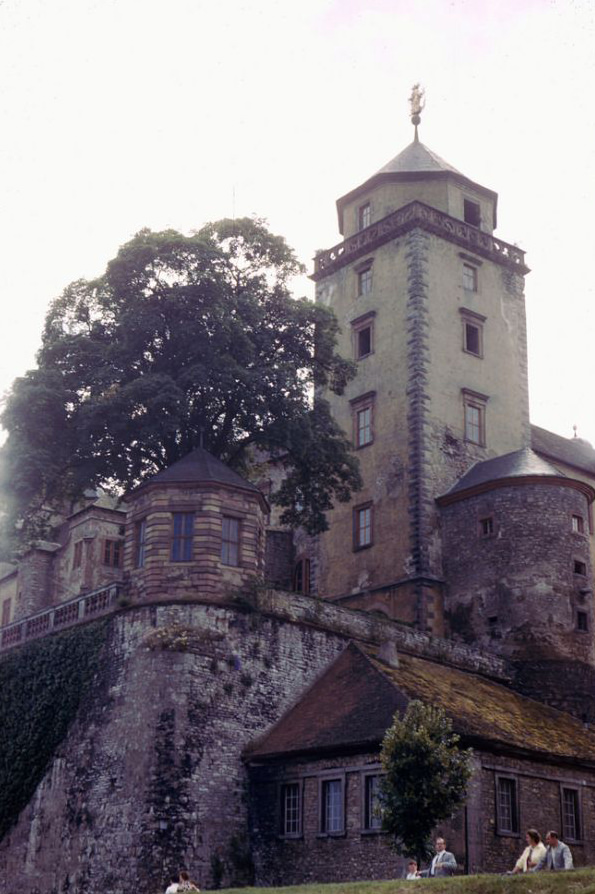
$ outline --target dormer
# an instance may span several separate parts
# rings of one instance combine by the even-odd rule
[[[339,232],[347,239],[413,201],[419,201],[477,228],[483,232],[491,234],[497,225],[497,193],[472,181],[419,141],[416,133],[414,141],[364,183],[342,197],[337,202]]]

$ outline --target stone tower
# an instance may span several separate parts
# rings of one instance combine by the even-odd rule
[[[526,269],[523,251],[492,236],[497,216],[497,194],[457,171],[419,141],[416,128],[414,141],[377,173],[338,200],[339,229],[345,241],[316,255],[314,275],[317,300],[333,309],[341,324],[340,351],[356,361],[359,372],[342,397],[325,393],[335,417],[352,439],[360,460],[364,485],[351,504],[338,505],[329,515],[330,529],[320,540],[319,594],[351,606],[380,612],[440,635],[444,631],[443,610],[444,571],[436,496],[445,493],[474,463],[527,447],[530,440],[523,285]]]

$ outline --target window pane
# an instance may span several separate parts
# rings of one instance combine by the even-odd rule
[[[222,552],[221,556],[223,564],[235,566],[239,566],[239,520],[234,518],[224,517],[222,524]]]
[[[172,561],[190,561],[192,557],[193,527],[194,519],[194,513],[190,512],[188,513],[174,513],[173,518],[173,533],[171,555]]]
[[[362,357],[370,353],[371,353],[371,327],[367,327],[361,330],[357,333],[357,346],[358,344],[357,356]]]
[[[463,265],[463,281],[464,289],[470,291],[477,291],[477,271],[474,267],[467,265]]]
[[[371,506],[357,511],[357,546],[365,546],[371,544]]]
[[[324,831],[331,833],[334,832],[341,832],[343,828],[342,784],[341,780],[330,780],[323,783],[323,812]]]
[[[369,203],[359,208],[359,230],[363,229],[370,225],[370,215],[371,211]]]
[[[478,327],[469,323],[465,323],[465,346],[467,351],[476,355],[480,355],[480,331]]]
[[[467,440],[477,444],[481,444],[481,412],[478,407],[471,405],[465,405],[465,436]]]
[[[563,789],[563,816],[564,836],[573,840],[580,840],[579,815],[579,804],[578,791],[571,789]]]
[[[370,293],[372,289],[372,270],[373,269],[369,268],[359,273],[358,278],[358,293],[360,296],[365,295]]]
[[[300,830],[299,823],[299,783],[293,783],[282,786],[282,834],[287,835],[298,835]]]
[[[136,552],[136,567],[143,567],[145,562],[146,552],[146,519],[136,523],[135,530]]]
[[[507,832],[517,832],[516,809],[516,783],[514,779],[499,778],[497,785],[497,795],[498,823],[500,831]]]
[[[357,446],[364,446],[372,441],[371,416],[371,408],[369,407],[357,412]]]
[[[370,829],[379,829],[382,825],[382,819],[380,811],[380,776],[374,775],[372,776],[367,776],[365,780],[365,792],[366,798],[365,811],[365,828]]]

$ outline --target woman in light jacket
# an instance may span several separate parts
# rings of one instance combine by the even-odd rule
[[[546,849],[537,830],[533,829],[527,830],[525,838],[527,846],[517,861],[513,870],[513,874],[522,873],[532,870],[539,863],[546,853]]]

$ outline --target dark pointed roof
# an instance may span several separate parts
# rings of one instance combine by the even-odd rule
[[[378,660],[372,648],[368,653],[351,643],[336,660],[269,732],[245,749],[245,758],[250,761],[325,752],[378,748],[396,710],[403,711],[410,699],[419,699],[426,703],[441,706],[452,719],[454,728],[470,742],[494,748],[537,753],[543,758],[582,760],[595,764],[595,735],[570,715],[523,696],[500,684],[472,673],[410,655],[400,655],[398,668],[391,667]]]
[[[565,474],[529,447],[526,447],[510,453],[477,463],[451,487],[449,491],[437,499],[439,503],[448,502],[451,496],[479,489],[483,490],[498,482],[513,482],[522,479],[527,479],[531,480],[548,478],[572,485],[577,485],[592,499],[595,494],[589,486],[570,477]]]
[[[460,172],[423,144],[415,140],[379,170],[376,174],[395,173],[407,173],[434,171],[448,171],[463,176]]]
[[[166,469],[160,472],[143,482],[137,490],[150,485],[173,484],[196,484],[201,483],[218,484],[234,488],[239,488],[256,493],[264,500],[261,491],[252,483],[238,474],[203,448],[196,448]]]
[[[343,214],[345,206],[360,195],[369,191],[380,183],[387,180],[407,180],[425,178],[453,178],[463,185],[480,192],[493,201],[493,227],[497,226],[497,193],[471,180],[418,140],[415,140],[365,182],[337,200],[337,208],[339,220],[339,231],[343,234]]]

